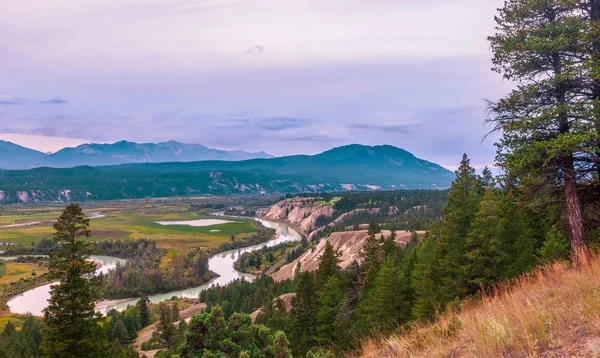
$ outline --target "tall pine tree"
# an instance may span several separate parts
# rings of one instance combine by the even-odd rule
[[[91,249],[90,245],[79,238],[90,236],[89,223],[78,204],[70,204],[65,209],[54,225],[55,233],[53,238],[59,250],[51,253],[48,267],[51,277],[60,281],[51,286],[51,295],[48,306],[44,311],[45,328],[41,347],[45,354],[51,357],[105,357],[108,344],[106,333],[100,325],[101,316],[95,310],[95,304],[101,296],[97,288],[101,287],[99,279],[95,274],[96,267],[94,263],[87,261]]]

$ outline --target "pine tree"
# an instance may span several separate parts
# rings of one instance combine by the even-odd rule
[[[292,354],[289,348],[289,342],[284,332],[282,331],[277,331],[274,335],[272,344],[273,350],[273,358],[292,358]]]
[[[314,338],[316,331],[316,315],[318,303],[316,293],[316,289],[313,274],[309,272],[302,272],[297,277],[297,285],[296,296],[292,299],[291,322],[291,341],[292,349],[296,355],[304,356],[313,344],[312,336]]]
[[[523,219],[524,215],[516,203],[511,190],[501,191],[488,187],[485,194],[479,211],[476,216],[467,240],[467,254],[469,279],[472,284],[470,293],[473,294],[481,288],[486,288],[501,280],[514,277],[530,268],[534,262],[534,252],[532,236]]]
[[[130,342],[131,341],[126,327],[122,320],[123,319],[117,318],[112,327],[112,336],[116,340],[122,345]]]
[[[457,176],[452,185],[446,200],[446,205],[443,210],[444,218],[435,247],[435,265],[439,268],[438,273],[441,277],[440,288],[444,303],[459,298],[465,297],[470,293],[467,266],[467,260],[465,254],[467,250],[467,237],[474,219],[478,211],[485,189],[483,180],[475,173],[475,169],[470,166],[470,161],[465,153],[456,172]]]
[[[163,347],[168,348],[172,346],[175,342],[176,327],[173,324],[172,311],[170,307],[164,302],[160,302],[157,307],[157,313],[158,321],[156,331],[161,344]]]
[[[598,33],[597,22],[600,11],[597,4],[590,7],[580,1],[549,0],[545,1],[524,0],[507,0],[496,17],[496,33],[489,38],[494,57],[494,70],[518,85],[508,96],[490,105],[493,116],[490,120],[503,133],[498,148],[498,163],[538,195],[541,189],[547,191],[564,201],[564,212],[568,220],[571,237],[572,258],[574,265],[580,265],[588,254],[579,188],[583,184],[590,186],[587,181],[598,168],[597,153],[600,136],[597,98],[600,93],[598,82],[598,46]],[[588,19],[583,19],[581,9],[586,7],[590,10]]]
[[[171,308],[172,312],[171,317],[172,321],[175,322],[180,320],[180,317],[179,306],[177,302],[174,302]]]
[[[380,267],[383,262],[383,251],[380,242],[376,239],[374,234],[370,234],[362,251],[360,255],[362,260],[361,270],[365,273],[364,280],[364,286],[370,287],[371,284],[375,279],[378,273]]]
[[[91,248],[89,244],[77,238],[89,236],[89,219],[86,219],[80,206],[76,204],[70,204],[65,209],[54,225],[55,232],[54,239],[59,251],[51,253],[48,267],[51,277],[60,281],[51,286],[51,295],[48,306],[44,311],[44,318],[46,325],[43,336],[42,349],[46,355],[53,357],[105,357],[105,350],[109,345],[105,331],[99,324],[101,316],[95,311],[95,304],[100,298],[100,293],[98,289],[101,285],[98,277],[94,274],[96,269],[95,265],[87,260]]]
[[[415,294],[415,302],[413,308],[413,315],[419,319],[432,319],[439,311],[444,302],[440,296],[440,278],[439,271],[436,265],[436,238],[438,228],[428,232],[425,239],[420,247],[415,249],[417,260],[413,273],[412,280],[413,287]]]
[[[481,287],[487,287],[499,280],[506,268],[502,266],[507,260],[508,253],[503,246],[500,226],[503,219],[504,209],[499,201],[495,190],[488,187],[482,201],[481,207],[474,221],[472,229],[467,240],[468,275],[472,286],[470,294],[474,293]]]
[[[331,275],[319,293],[318,302],[318,309],[316,315],[316,321],[317,325],[314,340],[318,345],[326,345],[334,343],[339,335],[335,323],[345,295],[341,287],[341,283],[338,277]]]
[[[569,254],[570,247],[568,238],[559,230],[555,226],[546,234],[546,238],[542,246],[539,250],[539,255],[542,262],[546,263],[559,260],[563,260],[567,258]]]
[[[333,247],[327,239],[323,253],[319,258],[320,260],[319,266],[316,272],[315,283],[318,291],[322,286],[323,287],[330,277],[339,275],[340,269],[339,265],[341,253],[333,248]]]
[[[382,248],[384,252],[385,257],[394,257],[398,252],[399,251],[397,246],[395,242],[396,234],[395,228],[393,228],[392,227],[390,236],[384,240],[384,242]]]
[[[4,339],[9,339],[15,335],[16,334],[16,330],[14,326],[11,322],[12,321],[8,321],[3,332],[2,337]]]
[[[379,273],[373,290],[370,295],[369,302],[371,315],[370,319],[374,324],[374,328],[382,332],[388,332],[392,330],[402,323],[408,321],[410,314],[411,306],[406,294],[407,282],[404,281],[399,269],[396,265],[396,261],[392,258],[388,258],[382,267]]]
[[[139,310],[139,318],[141,327],[145,327],[149,325],[151,322],[151,316],[149,308],[150,300],[149,300],[147,295],[143,294],[140,299],[137,303],[137,306]]]

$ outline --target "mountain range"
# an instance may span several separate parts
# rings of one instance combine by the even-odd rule
[[[57,168],[43,167],[26,170],[10,170],[0,171],[0,204],[37,202],[130,199],[152,197],[281,193],[291,193],[350,190],[405,189],[437,189],[449,187],[455,176],[452,172],[434,163],[421,159],[402,149],[388,145],[378,146],[367,146],[355,144],[332,149],[316,155],[303,155],[239,161],[209,161],[125,164],[114,166],[82,166],[71,168]]]
[[[84,165],[96,166],[105,165],[115,165],[129,163],[189,162],[191,161],[212,160],[234,161],[261,158],[271,158],[274,157],[264,152],[252,153],[241,151],[229,151],[214,149],[198,144],[188,144],[172,141],[157,143],[137,143],[126,141],[121,141],[111,144],[83,144],[76,147],[64,148],[54,153],[43,153],[6,141],[0,141],[0,169],[26,169],[45,166],[59,168],[73,167]]]

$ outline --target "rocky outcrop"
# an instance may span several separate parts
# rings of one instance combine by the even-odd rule
[[[354,261],[360,262],[360,253],[365,245],[368,237],[368,230],[360,230],[358,231],[334,232],[327,238],[321,240],[314,250],[309,250],[292,262],[283,266],[279,271],[275,272],[272,276],[275,281],[280,281],[293,278],[296,267],[299,262],[301,266],[300,272],[313,271],[317,269],[327,241],[337,250],[341,251],[340,265],[344,269]],[[398,246],[405,247],[411,238],[411,231],[397,231],[395,241]],[[376,239],[382,236],[387,237],[392,233],[388,230],[382,230],[382,232],[376,235]],[[418,232],[422,234],[425,232]]]
[[[321,216],[332,216],[335,210],[331,207],[326,205],[313,205],[315,198],[290,198],[282,201],[270,207],[268,211],[264,214],[265,218],[272,220],[282,220],[287,222],[307,233],[315,229],[316,220]]]

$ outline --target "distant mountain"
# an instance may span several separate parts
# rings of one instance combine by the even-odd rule
[[[47,154],[21,146],[7,141],[0,140],[0,168],[5,169],[19,169],[31,167],[31,164],[37,162]]]
[[[125,141],[121,141],[113,144],[85,144],[72,148],[65,148],[53,154],[44,157],[40,166],[61,167],[71,167],[85,165],[93,166],[108,165],[115,165],[127,163],[150,163],[173,162],[184,162],[214,160],[233,161],[260,158],[271,158],[272,156],[264,152],[254,153],[239,151],[227,151],[209,148],[199,144],[188,144],[172,141],[157,143],[137,143]]]
[[[11,169],[26,169],[44,166],[62,168],[86,165],[92,166],[109,165],[115,165],[129,163],[188,162],[192,161],[213,160],[233,161],[260,158],[271,158],[272,156],[264,152],[252,153],[241,151],[228,151],[212,149],[199,144],[186,144],[173,141],[158,143],[137,143],[125,141],[121,141],[113,144],[85,144],[72,148],[65,148],[47,155],[37,152],[42,155],[32,156],[26,160],[24,159],[11,161],[10,158],[0,163],[0,168]],[[6,168],[2,166],[3,162],[8,163]],[[0,146],[0,157],[4,154]],[[9,144],[15,145],[9,142],[4,142]]]
[[[419,158],[404,150],[391,146],[376,146],[350,145],[337,148],[312,156],[302,155],[265,159],[256,159],[241,161],[212,161],[129,164],[115,166],[63,168],[42,168],[20,171],[5,171],[0,173],[0,203],[58,201],[104,200],[198,195],[203,194],[223,195],[240,194],[317,192],[322,191],[430,188],[448,188],[456,175],[441,166]]]

